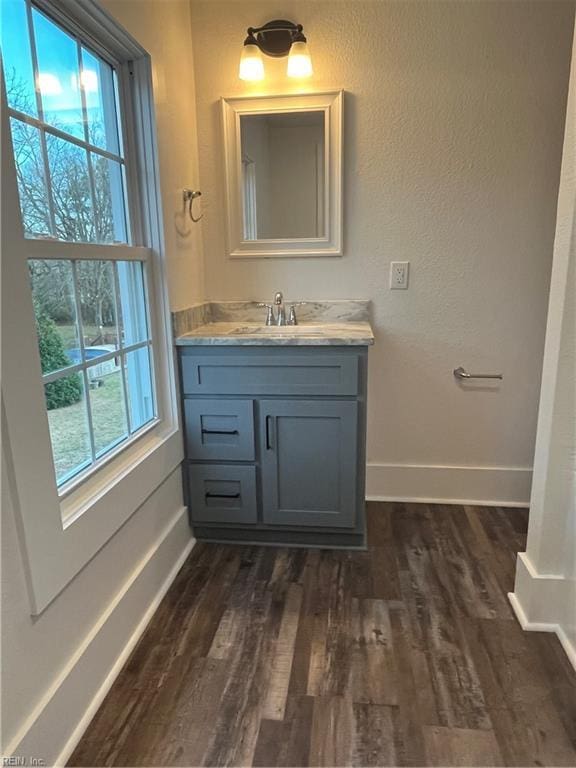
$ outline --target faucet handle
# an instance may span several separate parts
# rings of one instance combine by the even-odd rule
[[[295,308],[298,306],[302,306],[307,304],[309,302],[303,301],[297,302],[291,302],[288,321],[287,322],[288,325],[298,325],[298,321]]]
[[[288,321],[288,325],[298,325],[298,321],[295,308],[298,306],[302,306],[308,303],[304,301],[296,302],[291,303]]]
[[[264,308],[267,310],[266,323],[265,321],[266,326],[272,326],[276,324],[274,313],[273,306],[266,303],[259,302],[256,306]]]

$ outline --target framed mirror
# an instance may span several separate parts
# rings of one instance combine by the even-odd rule
[[[343,91],[333,91],[313,94],[222,99],[226,192],[228,253],[231,258],[329,256],[342,255],[342,159]]]

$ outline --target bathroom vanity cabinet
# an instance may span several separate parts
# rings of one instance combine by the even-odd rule
[[[197,539],[334,546],[365,546],[365,520],[364,516],[367,346],[205,346],[189,344],[178,347],[185,437],[184,479],[191,521]]]

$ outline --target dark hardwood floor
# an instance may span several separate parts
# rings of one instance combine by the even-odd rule
[[[512,613],[505,594],[513,588],[516,552],[525,548],[526,510],[405,504],[369,504],[369,549],[365,552],[289,549],[197,544],[71,758],[71,766],[405,766],[576,766],[576,676],[554,635],[522,632]]]

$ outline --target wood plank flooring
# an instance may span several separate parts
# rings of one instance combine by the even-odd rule
[[[69,761],[71,766],[576,766],[576,677],[555,636],[523,632],[513,616],[505,594],[513,588],[516,553],[525,548],[526,510],[406,504],[368,504],[368,551],[354,552],[197,544]]]

